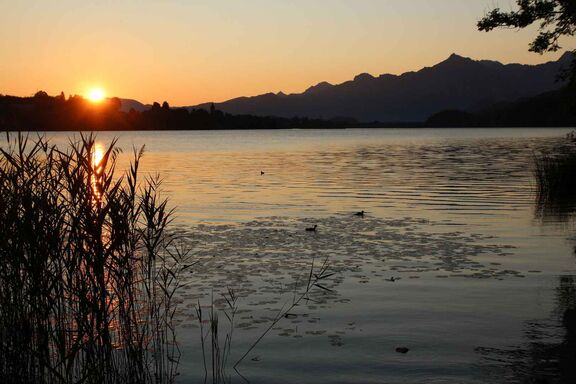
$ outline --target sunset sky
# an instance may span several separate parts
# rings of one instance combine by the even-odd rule
[[[101,87],[110,95],[135,99],[147,103],[166,100],[172,105],[191,105],[207,101],[220,101],[239,96],[282,91],[286,93],[299,92],[321,81],[337,83],[353,78],[358,73],[400,73],[432,65],[446,58],[453,52],[473,58],[498,60],[504,62],[538,63],[556,59],[561,53],[542,56],[526,51],[536,30],[477,32],[476,21],[495,6],[510,10],[516,2],[509,0],[169,0],[82,0],[27,1],[0,0],[0,93],[27,96],[43,89],[50,94],[87,94],[93,87]]]

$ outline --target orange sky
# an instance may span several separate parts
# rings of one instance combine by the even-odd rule
[[[539,55],[527,52],[527,47],[536,30],[516,31],[477,32],[475,22],[487,11],[497,4],[508,10],[515,2],[502,0],[310,0],[184,0],[96,1],[58,0],[52,1],[0,0],[0,93],[25,96],[42,89],[51,94],[86,94],[93,87],[100,86],[110,95],[137,99],[146,103],[166,100],[172,105],[191,105],[207,101],[222,101],[233,97],[270,92],[300,92],[321,81],[336,83],[345,81],[360,73],[400,73],[435,64],[454,53],[478,59],[491,59],[506,62],[537,63],[556,59],[560,54]],[[574,41],[567,41],[566,48],[574,48]]]

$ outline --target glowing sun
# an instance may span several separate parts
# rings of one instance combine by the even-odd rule
[[[102,101],[105,97],[105,93],[103,89],[99,88],[96,88],[92,89],[88,92],[87,97],[91,102],[93,102],[97,103]]]

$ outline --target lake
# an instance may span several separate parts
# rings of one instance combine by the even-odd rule
[[[98,140],[105,144],[117,136],[124,151],[119,164],[124,167],[132,146],[147,145],[142,168],[151,175],[157,173],[163,178],[163,192],[176,209],[173,230],[185,239],[197,264],[185,278],[177,318],[181,355],[179,383],[204,381],[199,325],[195,309],[198,303],[207,311],[213,302],[219,313],[222,334],[229,330],[221,294],[232,288],[238,297],[230,360],[232,365],[269,326],[273,318],[294,299],[294,285],[302,282],[326,260],[328,277],[272,328],[237,368],[227,370],[232,382],[269,383],[472,383],[520,382],[535,369],[546,371],[553,362],[542,362],[540,345],[560,343],[565,335],[558,318],[567,292],[573,289],[575,232],[570,213],[556,214],[535,205],[532,155],[556,145],[570,129],[351,129],[329,130],[142,132],[99,133]],[[54,143],[66,144],[67,133],[48,133]],[[317,232],[304,230],[317,224]],[[407,353],[396,352],[398,347],[408,349]],[[363,209],[365,217],[353,215]]]

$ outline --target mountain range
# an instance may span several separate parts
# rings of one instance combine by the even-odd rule
[[[241,97],[214,104],[217,109],[230,114],[287,117],[302,117],[328,119],[351,119],[362,122],[422,122],[437,112],[445,110],[457,110],[469,112],[481,111],[495,104],[515,101],[558,89],[563,85],[558,80],[558,73],[573,60],[574,56],[567,52],[559,60],[536,65],[508,64],[486,60],[475,60],[454,54],[436,65],[400,75],[384,74],[376,77],[367,73],[359,74],[352,80],[339,84],[322,82],[296,94],[270,93],[249,97]],[[142,111],[151,107],[130,99],[122,99],[122,110],[132,109]],[[189,109],[209,109],[212,103],[204,103],[183,108]]]

